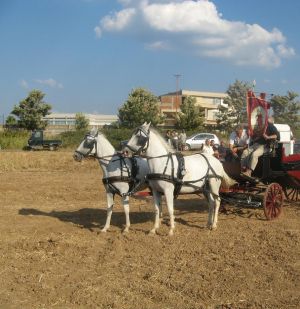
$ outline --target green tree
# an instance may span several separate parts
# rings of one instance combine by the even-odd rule
[[[298,94],[294,92],[289,91],[288,90],[287,95],[283,96],[276,95],[272,97],[270,102],[273,110],[276,123],[284,123],[289,124],[292,129],[298,129],[300,125],[299,123],[300,101],[296,99],[300,96]]]
[[[127,100],[119,110],[118,116],[120,121],[121,125],[126,127],[133,128],[138,126],[145,122],[151,122],[155,126],[158,124],[163,122],[163,117],[160,112],[159,105],[159,101],[157,97],[150,92],[142,88],[136,88],[130,93]]]
[[[17,125],[17,120],[13,115],[9,115],[6,119],[5,124],[5,126],[9,128],[10,127],[16,127]]]
[[[87,129],[89,125],[89,121],[85,116],[83,113],[77,113],[75,116],[75,128],[77,131],[86,130],[87,130]]]
[[[224,100],[224,104],[228,106],[221,107],[217,116],[217,129],[228,131],[238,124],[245,122],[247,122],[247,102],[246,104],[247,91],[253,86],[249,82],[245,82],[236,80],[233,84],[229,86],[227,92],[228,96]]]
[[[232,107],[219,106],[219,111],[216,116],[217,116],[217,129],[221,131],[222,132],[230,132],[236,124],[235,111]]]
[[[44,129],[48,123],[42,120],[42,118],[49,114],[52,107],[48,104],[43,101],[45,94],[38,90],[32,90],[26,98],[20,102],[18,106],[16,104],[11,114],[12,114],[18,117],[18,126],[27,130]]]
[[[198,106],[196,106],[196,100],[197,99],[190,96],[185,99],[181,105],[180,110],[181,108],[181,112],[178,113],[177,118],[177,127],[181,129],[190,130],[201,127],[203,125],[204,119],[204,109]]]

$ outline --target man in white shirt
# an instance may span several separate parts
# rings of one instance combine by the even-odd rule
[[[249,143],[249,138],[247,133],[243,126],[239,125],[235,128],[235,130],[230,134],[229,141],[229,147],[232,153],[232,154],[235,158],[239,158],[243,152],[243,150],[247,148]]]

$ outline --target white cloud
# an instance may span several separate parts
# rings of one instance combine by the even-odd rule
[[[100,27],[98,26],[97,25],[94,29],[95,33],[97,38],[100,38],[102,35],[102,31]]]
[[[52,88],[57,88],[62,89],[63,87],[63,85],[52,78],[50,78],[45,80],[37,79],[34,81],[40,84],[48,86]]]
[[[20,81],[20,86],[25,89],[28,89],[29,87],[29,85],[27,81],[23,79]]]
[[[106,31],[120,31],[127,27],[129,25],[133,18],[136,12],[136,9],[132,8],[127,8],[115,13],[112,15],[105,16],[101,21],[100,24],[101,24],[101,28],[99,29],[102,29]]]
[[[254,65],[271,68],[280,66],[283,58],[288,58],[295,55],[295,49],[286,45],[286,39],[279,29],[275,28],[269,31],[257,24],[248,24],[243,22],[226,20],[212,1],[206,0],[193,1],[189,0],[120,0],[118,1],[124,8],[105,16],[100,20],[99,25],[93,29],[99,39],[106,32],[117,32],[134,34],[139,40],[143,40],[144,46],[149,49],[169,49],[173,46],[180,47],[185,50],[189,50],[202,57],[211,57],[228,60],[238,65]],[[151,42],[146,40],[151,36]]]
[[[145,48],[151,50],[170,50],[171,48],[167,42],[161,41],[156,41],[154,42],[153,42],[145,44]]]

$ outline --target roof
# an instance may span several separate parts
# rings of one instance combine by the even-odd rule
[[[172,92],[165,94],[159,96],[173,96],[177,95],[188,96],[196,96],[200,97],[217,98],[225,98],[229,95],[227,93],[217,92],[210,92],[198,91],[186,90],[182,89],[177,92]]]
[[[106,119],[114,120],[118,121],[118,117],[117,115],[113,115],[95,114],[87,114],[83,113],[83,114],[87,119],[92,120],[108,120]],[[46,119],[75,119],[76,117],[76,113],[51,113],[51,114],[44,117]]]

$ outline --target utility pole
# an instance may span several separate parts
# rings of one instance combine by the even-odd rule
[[[174,76],[176,79],[176,102],[175,106],[176,110],[176,114],[177,114],[179,105],[179,78],[182,76],[179,74],[174,74]]]

